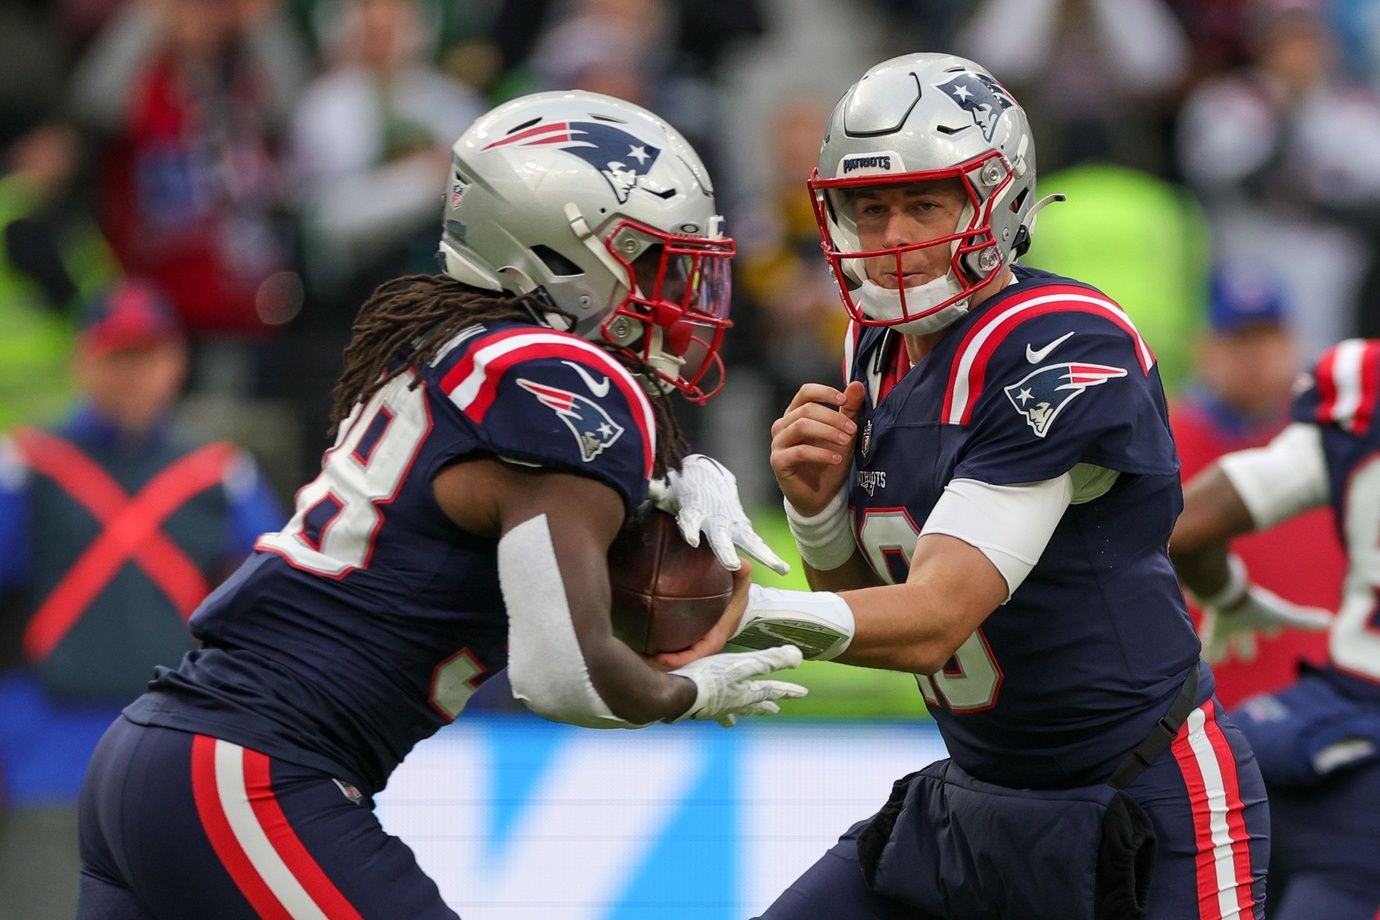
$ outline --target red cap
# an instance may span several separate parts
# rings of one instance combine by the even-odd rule
[[[104,353],[126,349],[150,347],[183,339],[180,325],[169,301],[159,290],[145,283],[130,279],[119,281],[94,300],[84,318],[80,339],[82,346],[89,351]]]

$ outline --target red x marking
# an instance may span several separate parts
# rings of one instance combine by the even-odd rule
[[[169,465],[131,497],[107,472],[68,441],[31,427],[14,431],[14,440],[28,468],[52,479],[105,527],[102,533],[80,555],[30,619],[23,637],[24,652],[31,661],[44,661],[126,563],[132,560],[165,594],[185,621],[210,589],[200,569],[160,529],[165,520],[195,495],[221,481],[235,448],[224,442],[210,443]]]

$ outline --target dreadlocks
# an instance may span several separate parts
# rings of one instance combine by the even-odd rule
[[[434,358],[441,347],[463,329],[484,322],[511,321],[535,323],[537,314],[551,309],[534,295],[502,296],[474,288],[443,275],[413,275],[396,278],[379,286],[361,307],[353,325],[351,340],[345,351],[341,376],[334,389],[328,437],[334,440],[342,422],[357,403],[367,402],[378,389],[398,374],[417,369]],[[663,476],[667,469],[678,469],[688,446],[665,394],[652,385],[647,390],[653,408],[657,432],[657,452],[654,475]],[[615,353],[641,380],[656,380],[655,374],[645,364],[621,353]]]

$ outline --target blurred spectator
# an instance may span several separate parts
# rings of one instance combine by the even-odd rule
[[[66,371],[73,340],[73,311],[99,287],[107,284],[117,271],[114,258],[82,203],[76,183],[81,140],[73,129],[56,121],[31,126],[5,146],[0,174],[0,340],[0,431],[18,422],[54,422],[67,407],[73,392]]]
[[[1218,457],[1233,451],[1264,445],[1286,425],[1292,383],[1299,365],[1297,348],[1287,325],[1287,296],[1276,273],[1258,264],[1221,264],[1213,271],[1208,310],[1208,329],[1198,346],[1195,385],[1171,406],[1171,423],[1181,463],[1181,478],[1186,483]],[[1231,543],[1260,584],[1298,603],[1336,610],[1345,563],[1327,508],[1321,508],[1300,515],[1269,531],[1241,536]],[[1326,656],[1327,634],[1290,630],[1260,644],[1260,656],[1250,663],[1233,660],[1214,664],[1220,698],[1228,708],[1252,694],[1277,690],[1294,680],[1300,658],[1320,663]],[[1201,613],[1194,607],[1190,609],[1196,620]]]
[[[1186,86],[1194,85],[1206,78],[1241,65],[1248,59],[1244,40],[1251,11],[1258,0],[1167,0],[1167,4],[1180,20],[1189,38],[1191,49],[1191,62]]]
[[[731,346],[742,355],[740,360],[770,378],[770,406],[786,405],[804,381],[835,379],[841,374],[837,353],[847,324],[832,277],[819,260],[820,233],[805,184],[818,156],[820,127],[827,122],[831,105],[813,97],[786,99],[764,124],[767,158],[776,168],[768,174],[774,183],[759,193],[749,206],[740,209],[740,217],[733,230],[740,246],[736,265],[741,283],[734,317],[748,335],[736,335]]]
[[[331,68],[311,84],[294,113],[290,147],[295,190],[301,201],[307,280],[316,293],[353,302],[379,282],[401,274],[434,269],[435,221],[439,206],[437,195],[449,168],[451,143],[483,109],[483,103],[466,87],[439,72],[429,59],[434,50],[418,0],[345,0],[321,42]],[[342,348],[349,329],[341,329]]]
[[[1182,384],[1191,363],[1191,343],[1202,319],[1210,239],[1207,225],[1196,199],[1183,187],[1132,168],[1108,163],[1082,165],[1060,172],[1040,176],[1040,193],[1063,193],[1069,198],[1040,212],[1030,252],[1023,263],[1081,279],[1101,289],[1123,306],[1155,353],[1166,392],[1173,395]]]
[[[0,818],[0,902],[7,917],[71,917],[75,910],[78,873],[76,799],[85,765],[101,733],[128,700],[142,690],[156,664],[174,665],[193,644],[183,622],[211,587],[245,557],[258,533],[279,527],[284,518],[249,457],[226,442],[199,443],[188,438],[169,420],[186,368],[186,349],[174,315],[159,293],[127,280],[96,301],[78,340],[73,372],[84,400],[70,420],[50,432],[21,427],[0,443],[0,594],[6,598],[0,620],[0,767],[6,811]]]
[[[1039,139],[1043,168],[1060,168],[1090,159],[1109,159],[1160,174],[1170,159],[1166,141],[1171,99],[1188,71],[1190,48],[1184,29],[1162,0],[984,0],[955,38],[956,51],[983,61],[1004,80],[1031,113],[1034,136]]]
[[[530,61],[541,88],[575,88],[603,93],[647,106],[656,103],[660,82],[672,60],[670,27],[672,10],[668,0],[571,0],[539,39]]]
[[[1248,40],[1252,64],[1201,85],[1188,97],[1179,125],[1178,149],[1183,174],[1202,198],[1214,230],[1218,256],[1228,260],[1256,259],[1267,253],[1290,253],[1278,262],[1305,361],[1312,362],[1331,342],[1348,337],[1355,328],[1359,285],[1376,252],[1376,206],[1380,201],[1380,160],[1362,153],[1380,147],[1380,100],[1367,88],[1344,80],[1338,68],[1335,40],[1317,4],[1306,0],[1259,0],[1251,18]]]
[[[74,77],[74,104],[79,118],[104,136],[99,149],[98,203],[103,226],[127,271],[152,279],[172,297],[190,335],[253,334],[289,318],[299,304],[292,302],[296,288],[281,277],[288,258],[285,236],[275,222],[282,202],[282,185],[274,152],[275,133],[286,117],[307,66],[294,34],[278,14],[276,0],[134,0],[117,13],[87,52]]]

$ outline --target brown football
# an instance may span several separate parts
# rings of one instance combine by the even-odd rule
[[[649,654],[683,650],[707,633],[724,612],[733,591],[732,573],[722,567],[704,539],[698,549],[685,542],[672,515],[655,509],[644,509],[627,523],[611,545],[608,554],[613,629],[618,638],[637,651]]]

